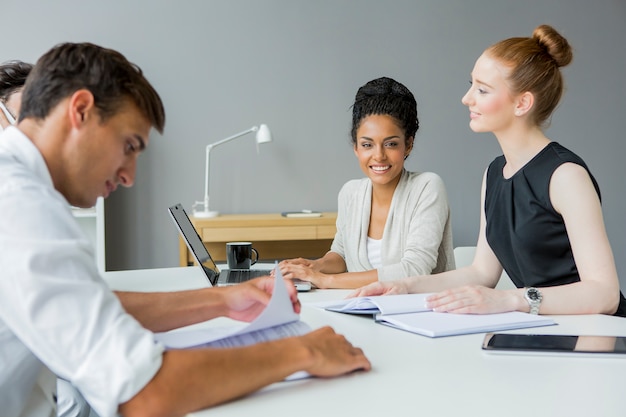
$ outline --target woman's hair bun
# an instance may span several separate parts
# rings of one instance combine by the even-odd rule
[[[537,41],[542,48],[548,53],[559,67],[562,67],[570,64],[573,58],[573,54],[572,49],[567,40],[552,27],[548,25],[539,25],[533,32],[532,38]]]

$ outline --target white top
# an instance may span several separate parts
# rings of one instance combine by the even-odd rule
[[[54,379],[47,370],[72,382],[81,392],[100,417],[115,416],[119,404],[130,399],[151,380],[161,366],[163,347],[155,342],[153,335],[123,310],[118,300],[100,276],[94,261],[94,249],[74,218],[68,203],[55,189],[43,158],[32,142],[15,127],[10,127],[0,134],[0,394],[1,413],[3,417],[56,415],[53,409]]]
[[[367,247],[368,259],[371,265],[376,269],[383,267],[381,254],[382,248],[382,239],[375,239],[368,237],[367,240]]]
[[[420,173],[403,170],[399,183],[395,189],[382,237],[381,267],[376,268],[379,281],[398,279],[409,276],[430,274],[454,269],[454,260],[450,212],[444,183],[437,174],[429,172]],[[367,253],[367,239],[371,212],[372,184],[369,178],[348,181],[341,189],[338,198],[337,231],[330,250],[344,257],[348,272],[357,272],[375,269],[369,261]]]

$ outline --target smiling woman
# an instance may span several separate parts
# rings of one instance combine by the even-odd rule
[[[368,82],[358,90],[353,107],[352,140],[355,155],[366,178],[348,181],[340,191],[338,201],[337,233],[329,252],[318,260],[309,260],[300,258],[283,261],[279,266],[284,277],[307,280],[320,288],[354,288],[374,281],[396,279],[412,275],[446,271],[454,268],[450,214],[446,192],[443,182],[437,174],[405,171],[404,162],[413,149],[414,138],[419,126],[416,101],[412,93],[402,84],[390,78],[383,77]]]

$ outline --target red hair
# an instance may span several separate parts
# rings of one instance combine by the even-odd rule
[[[564,88],[564,84],[560,68],[569,64],[573,58],[572,49],[566,39],[549,25],[541,25],[536,28],[530,38],[511,38],[503,40],[489,47],[484,53],[501,62],[510,69],[507,81],[514,94],[520,94],[528,91],[532,93],[535,99],[530,115],[533,122],[540,126],[545,124],[560,101]]]

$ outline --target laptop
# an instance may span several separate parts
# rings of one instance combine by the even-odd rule
[[[236,270],[226,269],[220,270],[213,260],[181,204],[180,203],[167,208],[180,234],[199,266],[200,265],[211,286],[223,286],[234,285],[257,277],[270,275],[271,270],[255,269]],[[309,291],[312,287],[310,282],[297,280],[292,280],[295,286],[298,291]]]

